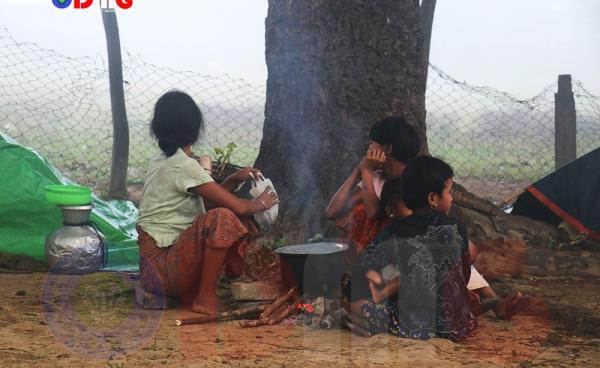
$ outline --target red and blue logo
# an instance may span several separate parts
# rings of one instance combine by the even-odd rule
[[[65,9],[69,7],[73,2],[74,8],[79,9],[84,9],[88,8],[92,5],[94,0],[51,0],[54,6],[60,9]],[[133,4],[133,0],[115,0],[118,6],[123,9],[127,9],[131,8]],[[107,5],[109,2],[107,0]],[[102,4],[102,0],[101,1]]]
[[[69,7],[72,1],[73,0],[52,0],[54,5],[55,6],[60,9],[63,9]]]

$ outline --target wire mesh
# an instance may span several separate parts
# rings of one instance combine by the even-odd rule
[[[0,28],[0,133],[7,134],[22,144],[34,148],[72,179],[101,191],[108,186],[112,144],[112,130],[107,62],[101,57],[69,57],[28,42],[16,42],[6,28]],[[427,127],[430,152],[452,164],[460,182],[474,193],[497,201],[554,170],[554,92],[556,87],[553,82],[531,99],[521,100],[507,93],[488,87],[475,86],[456,80],[434,65],[430,65],[427,93]],[[211,76],[189,71],[179,71],[146,63],[141,57],[125,52],[123,56],[124,87],[130,134],[130,149],[128,182],[133,185],[142,183],[147,165],[151,157],[158,153],[158,147],[148,134],[153,105],[160,95],[173,88],[187,91],[199,104],[206,118],[206,133],[194,149],[197,154],[214,154],[213,149],[234,142],[237,146],[231,157],[231,163],[250,166],[258,154],[264,117],[265,87],[253,85],[227,75]],[[589,92],[580,81],[574,81],[573,90],[576,102],[578,156],[600,146],[600,98]]]

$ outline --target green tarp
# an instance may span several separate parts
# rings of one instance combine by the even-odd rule
[[[46,236],[63,226],[61,213],[57,206],[46,202],[44,187],[49,184],[70,184],[72,183],[38,153],[19,144],[5,135],[0,135],[0,252],[29,256],[39,261],[45,261],[44,244]],[[93,196],[94,209],[90,219],[108,240],[108,269],[117,270],[137,270],[139,258],[135,221],[138,215],[136,207],[130,201],[103,201]]]

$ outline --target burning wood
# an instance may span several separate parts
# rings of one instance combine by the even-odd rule
[[[290,300],[297,293],[297,289],[295,288],[291,288],[287,293],[282,296],[278,298],[270,305],[265,309],[259,317],[259,319],[264,319],[269,317],[275,310],[276,309],[281,306],[286,302]]]
[[[180,326],[196,324],[201,324],[215,322],[227,321],[237,319],[247,318],[265,311],[268,305],[260,305],[258,306],[254,306],[242,308],[237,309],[220,313],[214,316],[207,316],[192,318],[177,320],[175,320],[175,325]]]
[[[271,304],[266,307],[257,320],[246,321],[240,322],[240,327],[244,328],[261,326],[266,325],[273,325],[279,323],[285,319],[298,311],[297,305],[300,300],[296,295],[297,289],[292,287],[287,293],[279,297]]]
[[[298,305],[301,300],[297,297],[291,305],[289,305],[277,314],[274,315],[269,321],[269,325],[272,325],[280,323],[285,319],[289,317],[295,313],[298,312]]]
[[[367,330],[351,319],[347,312],[333,301],[322,297],[303,301],[297,294],[297,288],[291,288],[284,294],[278,297],[273,303],[236,309],[231,311],[221,313],[215,316],[184,319],[175,321],[176,326],[226,321],[238,319],[251,319],[238,322],[241,328],[247,328],[278,324],[297,313],[302,313],[305,315],[304,322],[316,327],[317,328],[331,328],[335,326],[345,328],[360,336],[367,337],[371,336]]]

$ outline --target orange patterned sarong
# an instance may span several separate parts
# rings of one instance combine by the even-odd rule
[[[243,270],[243,259],[249,237],[258,235],[255,225],[247,218],[241,219],[228,209],[222,208],[215,208],[202,215],[198,215],[191,226],[182,232],[174,244],[167,247],[157,247],[154,239],[138,226],[138,242],[140,254],[140,276],[142,287],[152,293],[178,298],[184,303],[190,303],[196,293],[199,284],[205,247],[229,248],[225,264],[225,272],[229,275],[239,275]]]
[[[390,223],[390,219],[385,217],[373,220],[368,219],[365,208],[362,202],[357,205],[346,215],[336,221],[336,225],[343,233],[343,237],[351,240],[356,243],[356,252],[360,253],[364,250],[366,246],[370,244],[379,233],[385,227]]]

